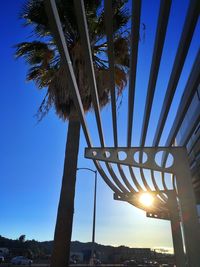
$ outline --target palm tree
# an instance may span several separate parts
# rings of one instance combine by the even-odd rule
[[[26,238],[26,235],[20,235],[19,239],[20,243],[24,243]]]
[[[34,41],[20,43],[16,45],[16,56],[24,58],[29,67],[27,75],[27,80],[33,80],[38,88],[46,90],[46,95],[41,104],[37,114],[40,121],[52,106],[59,117],[65,121],[69,120],[62,184],[57,217],[54,239],[54,246],[51,265],[53,267],[62,267],[68,264],[70,249],[73,215],[77,163],[79,146],[80,126],[79,120],[69,88],[68,82],[56,44],[48,24],[48,20],[46,14],[43,0],[26,0],[25,4],[22,10],[21,17],[25,23],[25,26],[29,26],[32,30]],[[85,7],[86,14],[90,37],[91,46],[99,99],[101,108],[110,101],[109,75],[107,56],[107,47],[104,23],[104,12],[102,6],[102,0],[85,0]],[[57,0],[57,6],[64,33],[71,58],[84,109],[86,111],[92,108],[91,97],[91,92],[89,87],[81,43],[72,0]],[[114,19],[114,26],[113,24],[114,36],[115,70],[115,82],[117,94],[119,96],[126,85],[129,67],[129,33],[127,29],[127,25],[129,18],[128,12],[125,6],[126,0],[113,1]]]

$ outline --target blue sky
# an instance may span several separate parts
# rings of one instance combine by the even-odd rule
[[[52,109],[39,125],[34,117],[46,91],[38,91],[33,83],[27,83],[25,79],[27,68],[23,60],[15,60],[13,45],[19,42],[28,40],[30,33],[27,29],[22,27],[22,22],[17,18],[23,1],[6,0],[1,3],[2,13],[0,20],[2,52],[1,57],[1,71],[0,82],[1,86],[0,95],[1,99],[0,112],[1,129],[0,136],[1,190],[0,198],[2,203],[1,208],[0,235],[12,238],[17,238],[24,233],[28,239],[45,240],[53,239],[54,228],[62,174],[67,128],[67,124],[58,119]],[[144,212],[126,203],[114,201],[112,192],[98,175],[96,242],[115,245],[128,245],[132,247],[172,247],[172,242],[169,222],[146,218]],[[139,143],[147,87],[159,6],[159,0],[143,0],[141,21],[146,24],[145,40],[139,43],[139,55],[136,86],[136,99],[132,145],[136,147]],[[173,0],[172,4],[171,13],[162,59],[147,139],[146,145],[151,145],[156,128],[155,123],[158,119],[181,32],[189,0]],[[73,234],[72,240],[91,241],[92,209],[94,174],[86,171],[79,171],[77,177],[76,195]],[[178,87],[160,144],[164,144],[175,115],[181,95],[200,43],[200,23],[198,23],[183,70]],[[126,129],[127,105],[127,88],[123,95],[122,105],[118,111],[119,145],[124,146],[126,142]],[[111,118],[110,105],[102,110],[103,125],[107,146],[113,146],[113,139],[111,128]],[[78,166],[94,168],[93,164],[90,160],[84,159],[84,149],[86,145],[83,134],[81,134],[79,161]],[[87,119],[94,144],[99,145],[93,112],[88,112]]]

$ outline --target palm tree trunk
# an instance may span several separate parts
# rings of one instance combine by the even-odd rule
[[[80,123],[77,114],[73,113],[74,114],[70,115],[68,129],[65,156],[62,184],[58,209],[57,218],[54,236],[54,242],[52,255],[51,262],[51,267],[64,267],[68,266],[70,254],[70,248],[72,229],[74,206],[75,189],[76,177],[77,164],[78,156],[79,145],[80,129]]]

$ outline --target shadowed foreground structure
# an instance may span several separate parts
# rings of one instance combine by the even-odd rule
[[[145,147],[146,138],[149,121],[164,43],[170,13],[171,1],[161,1],[149,80],[140,144],[136,149],[131,147],[132,136],[135,84],[137,65],[137,52],[139,37],[139,32],[141,5],[141,1],[132,1],[132,24],[130,66],[129,95],[127,127],[127,147],[118,148],[118,141],[115,99],[114,73],[113,69],[115,62],[113,50],[113,26],[114,20],[110,19],[113,13],[111,1],[105,1],[105,21],[108,45],[108,56],[110,75],[111,99],[113,126],[114,148],[106,148],[104,139],[99,107],[99,102],[92,61],[86,66],[92,96],[101,148],[93,147],[83,111],[83,107],[77,85],[71,66],[67,48],[64,41],[62,30],[54,1],[47,1],[52,12],[49,16],[59,49],[65,65],[65,72],[70,74],[71,88],[73,96],[88,146],[86,150],[86,157],[93,159],[95,165],[104,180],[113,191],[115,199],[126,201],[131,204],[146,210],[149,217],[166,219],[171,221],[174,247],[177,266],[185,266],[198,267],[200,260],[200,250],[198,245],[200,241],[199,228],[196,205],[199,194],[199,187],[195,186],[196,199],[194,192],[194,184],[198,184],[199,144],[199,126],[200,106],[199,101],[195,107],[192,101],[196,96],[200,79],[199,67],[200,63],[200,52],[198,51],[179,105],[178,111],[164,147],[158,147],[177,86],[197,23],[199,14],[200,1],[190,1],[173,65],[161,111],[157,124],[155,135],[151,147]],[[83,55],[87,58],[91,51],[87,24],[84,14],[84,1],[75,1],[81,32],[81,41],[85,48]],[[138,195],[143,191],[153,193],[156,200],[152,208],[145,208],[138,200]],[[190,127],[183,133],[181,138],[177,138],[189,108],[194,113],[195,119],[191,121]],[[157,182],[154,171],[160,172],[162,179],[162,190]],[[149,178],[145,177],[144,169],[150,170],[153,189],[148,182]],[[183,227],[186,251],[186,258],[183,249],[183,239],[180,227],[180,221]],[[143,186],[134,172],[133,167],[138,167]],[[123,169],[124,164],[128,166],[130,172],[131,182]],[[166,182],[166,173],[171,173],[171,182],[170,189]],[[116,165],[118,172],[117,174],[111,163]],[[176,139],[180,146],[175,146]],[[100,161],[105,162],[104,168]],[[193,160],[187,157],[193,155]],[[158,161],[155,160],[158,153]]]
[[[80,86],[72,65],[73,59],[70,55],[68,46],[66,44],[55,1],[45,1],[49,20],[63,64],[63,71],[68,79],[70,91],[88,146],[85,153],[86,157],[91,158],[103,179],[113,191],[115,199],[125,201],[146,211],[149,217],[171,220],[172,234],[177,267],[184,266],[199,267],[200,257],[200,230],[196,206],[200,199],[200,177],[199,173],[200,151],[199,135],[200,107],[199,95],[200,71],[200,51],[198,50],[187,80],[180,103],[165,145],[161,147],[159,145],[177,87],[198,21],[200,8],[200,2],[196,0],[190,1],[170,76],[166,85],[166,91],[159,118],[155,124],[156,130],[151,147],[145,147],[146,138],[155,90],[165,39],[170,13],[171,1],[167,0],[160,1],[159,13],[156,32],[145,106],[141,136],[139,147],[131,147],[134,111],[135,91],[141,7],[141,1],[132,1],[131,33],[130,66],[128,109],[127,128],[127,138],[126,147],[118,147],[118,133],[116,107],[115,82],[115,73],[114,68],[116,61],[116,56],[114,52],[114,27],[115,21],[113,17],[114,11],[111,1],[104,1],[105,23],[107,42],[109,81],[109,88],[111,92],[112,121],[113,125],[113,148],[107,148],[104,137],[100,113],[100,98],[95,73],[95,67],[91,53],[91,43],[88,25],[85,14],[84,1],[74,1],[81,40],[81,44],[84,48],[83,54],[91,98],[94,108],[100,144],[98,148],[93,145],[84,115],[84,104],[81,97]],[[55,231],[55,251],[52,261],[52,267],[62,267],[66,265],[64,246],[64,241]],[[148,208],[143,206],[139,201],[139,195],[145,192],[152,193],[155,199],[154,205]],[[186,250],[185,257],[183,249],[183,238],[181,230],[182,223]],[[160,173],[162,181],[162,187],[158,182],[155,171]],[[123,169],[128,165],[129,175]],[[150,176],[146,176],[145,169],[149,170]],[[60,219],[63,229],[66,223]],[[191,119],[188,125],[188,115]],[[66,227],[66,231],[72,230]],[[136,173],[135,167],[139,169]]]

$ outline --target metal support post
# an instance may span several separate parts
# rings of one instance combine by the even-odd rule
[[[94,256],[95,246],[95,234],[96,218],[96,203],[97,187],[97,170],[94,170],[89,168],[83,167],[85,168],[77,168],[77,171],[82,170],[86,170],[94,173],[95,175],[94,193],[94,199],[93,214],[93,218],[92,235],[92,246],[91,250],[90,265],[94,265],[94,261],[95,255]]]
[[[193,189],[191,175],[187,155],[186,149],[182,149],[179,154],[179,158],[178,163],[176,167],[177,183],[178,196],[180,204],[182,220],[185,242],[187,259],[189,267],[200,267],[200,227],[199,225],[197,211],[195,197]]]
[[[167,193],[168,197],[168,202],[167,202],[170,214],[170,219],[172,235],[174,251],[175,259],[175,263],[177,267],[185,267],[186,265],[186,261],[184,252],[182,235],[181,231],[180,220],[179,212],[177,202],[176,196],[174,192],[169,192]]]
[[[95,244],[95,233],[96,217],[96,199],[97,183],[97,171],[95,171],[95,180],[94,195],[94,201],[93,216],[93,225],[92,240],[92,248],[91,257],[94,262],[94,258]]]

